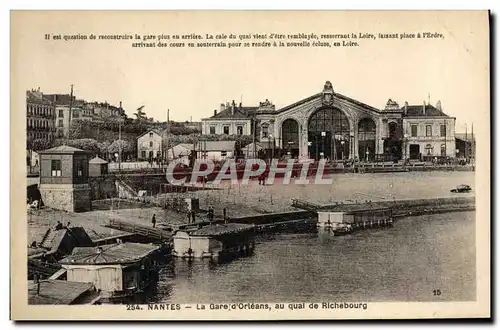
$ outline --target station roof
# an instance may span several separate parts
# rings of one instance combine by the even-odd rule
[[[60,264],[69,265],[95,265],[118,264],[122,264],[138,262],[158,249],[158,246],[147,244],[124,242],[126,243],[111,244],[98,247],[75,247],[70,255],[59,262]]]
[[[91,290],[95,287],[92,283],[80,282],[74,282],[63,280],[40,280],[40,291],[37,295],[37,284],[33,281],[28,281],[28,304],[45,305],[69,305],[82,295]]]
[[[237,223],[228,223],[226,224],[217,224],[206,226],[192,232],[190,232],[190,236],[218,236],[230,234],[234,234],[242,232],[248,231],[254,228],[254,226],[245,224]]]
[[[408,105],[407,108],[407,112],[406,116],[411,117],[450,117],[442,111],[433,106],[429,104],[425,104],[425,109],[423,105]],[[404,110],[404,106],[400,109]]]

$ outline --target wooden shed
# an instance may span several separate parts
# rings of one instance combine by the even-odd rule
[[[153,259],[153,255],[159,250],[158,246],[150,244],[131,243],[127,242],[93,247],[77,247],[73,249],[72,254],[60,261],[60,265],[67,270],[67,277],[68,281],[82,282],[90,282],[94,284],[98,290],[101,290],[104,299],[110,299],[123,297],[135,294],[141,292],[149,286],[154,278],[154,273],[155,269]]]

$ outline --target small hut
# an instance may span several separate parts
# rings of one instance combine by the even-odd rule
[[[72,254],[65,258],[59,262],[67,271],[67,280],[77,282],[90,282],[94,284],[97,289],[101,291],[103,299],[109,300],[126,297],[142,291],[147,288],[154,278],[154,266],[153,257],[160,247],[150,244],[143,244],[126,242],[124,243],[110,244],[97,247],[77,247],[73,249]]]
[[[89,162],[89,176],[92,177],[97,177],[108,174],[108,162],[105,160],[96,156],[96,157],[91,159]]]
[[[242,253],[251,252],[254,247],[254,235],[255,229],[254,225],[250,225],[237,223],[228,223],[226,224],[218,224],[206,226],[199,229],[189,230],[179,230],[173,237],[173,256],[183,258],[208,258],[217,259],[227,256],[235,256]]]

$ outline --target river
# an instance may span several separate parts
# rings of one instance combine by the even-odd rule
[[[256,239],[256,247],[253,255],[221,264],[216,264],[206,261],[194,261],[174,260],[161,270],[159,282],[150,298],[148,302],[201,303],[238,302],[358,301],[376,302],[391,301],[462,301],[475,300],[475,274],[476,270],[475,243],[475,212],[464,212],[403,218],[398,220],[393,227],[360,231],[348,236],[333,236],[327,233],[280,233],[260,235]]]

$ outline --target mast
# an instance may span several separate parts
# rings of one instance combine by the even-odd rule
[[[465,145],[464,156],[466,159],[467,161],[468,151],[468,140],[467,123],[465,126]]]
[[[253,123],[252,131],[253,155],[253,159],[257,158],[256,157],[256,149],[255,140],[256,126],[256,122],[255,117],[252,117],[252,125]]]
[[[445,157],[447,157],[447,125],[446,118],[444,121],[445,130],[444,134],[445,140],[444,146],[445,144]]]
[[[168,155],[169,137],[169,109],[167,109],[167,119],[166,136],[166,147],[165,145],[166,153],[165,157],[166,161],[167,166],[168,164],[169,159],[168,161],[169,156]]]
[[[119,151],[118,160],[118,164],[119,174],[121,171],[121,162],[122,154],[121,137],[121,118],[119,118],[119,141],[118,145]]]
[[[73,97],[73,84],[71,84],[70,98],[69,109],[69,125],[68,134],[68,138],[70,138],[71,126],[72,119],[72,115]]]
[[[474,133],[473,124],[472,122],[471,134],[471,138],[472,142],[471,140],[472,148],[472,155],[474,162],[475,165],[475,146]]]

